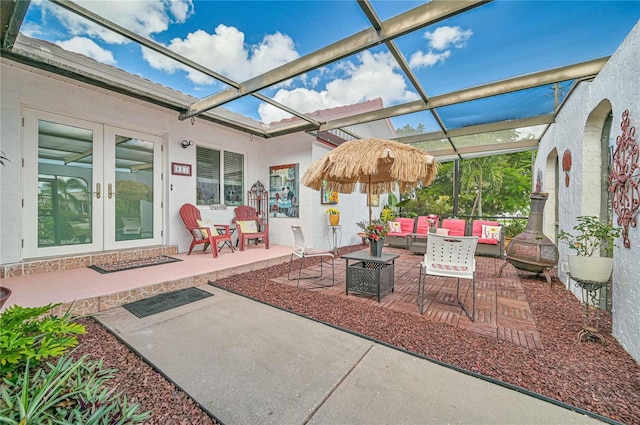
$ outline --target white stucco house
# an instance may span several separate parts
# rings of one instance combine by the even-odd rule
[[[640,128],[640,55],[640,28],[637,24],[594,80],[580,83],[557,115],[556,120],[541,139],[535,164],[536,172],[541,171],[543,178],[543,190],[549,194],[544,213],[545,235],[556,236],[558,228],[570,231],[576,225],[578,216],[597,216],[605,220],[612,213],[613,224],[620,227],[618,211],[607,212],[611,207],[611,195],[608,191],[609,168],[615,168],[615,161],[612,157],[616,146],[616,139],[623,135],[621,124],[624,112],[628,111],[630,127]],[[640,257],[640,228],[632,226],[628,228],[629,248],[625,247],[621,237],[615,241],[612,294],[613,334],[636,360],[640,360]],[[636,148],[635,154],[628,153],[622,163],[630,167],[636,167],[630,180],[635,181],[635,190],[625,194],[627,199],[640,202],[638,161],[637,134],[635,138]],[[568,277],[565,266],[569,250],[566,244],[559,244],[560,259],[559,276],[578,297],[582,297],[581,289]],[[571,156],[571,169],[567,172],[563,171],[562,160],[567,151]],[[569,184],[564,183],[567,174],[569,178]]]
[[[178,215],[179,207],[188,202],[197,205],[204,218],[216,223],[231,223],[234,203],[245,203],[244,194],[258,181],[270,188],[270,167],[297,164],[300,175],[314,161],[332,149],[305,132],[264,139],[203,119],[179,121],[176,110],[93,85],[3,56],[0,67],[0,147],[8,160],[0,169],[0,263],[3,276],[13,265],[34,259],[58,257],[72,258],[82,254],[113,250],[176,245],[179,252],[187,252],[191,238]],[[606,152],[602,145],[619,136],[622,113],[628,109],[632,127],[640,126],[640,30],[637,24],[595,79],[579,83],[540,142],[535,168],[543,172],[544,190],[550,194],[545,211],[545,233],[554,240],[558,229],[570,229],[579,215],[607,215]],[[640,356],[640,228],[629,227],[629,249],[619,242],[614,254],[613,299],[614,336],[637,361]],[[331,238],[325,204],[320,203],[320,193],[299,185],[297,189],[298,214],[269,219],[271,244],[291,245],[291,224],[300,225],[315,247],[328,247]],[[193,99],[161,86],[63,50],[54,45],[20,36],[17,40],[22,50],[50,56],[57,61],[72,65],[81,73],[88,69],[117,85],[139,84],[155,96],[190,103]],[[366,219],[366,196],[361,194],[340,195],[339,207],[342,217],[342,246],[358,243],[356,222]],[[200,155],[217,158],[218,193],[242,192],[240,200],[231,200],[226,209],[212,209],[209,204],[224,205],[225,199],[204,197],[197,190],[205,177],[198,174],[198,160]],[[116,217],[129,218],[115,204],[122,179],[145,189],[145,198],[134,205],[142,219],[130,226]],[[51,218],[52,190],[73,199],[73,224],[61,217]],[[363,137],[394,138],[394,129],[383,120],[359,125],[357,133]],[[573,155],[569,186],[565,186],[560,159],[566,149]],[[559,276],[576,294],[582,296],[562,270]],[[560,264],[566,262],[567,248],[560,246]],[[229,113],[229,118],[241,121],[246,118]],[[612,131],[602,137],[608,121]],[[355,108],[368,108],[366,103]],[[325,113],[340,113],[339,109]]]

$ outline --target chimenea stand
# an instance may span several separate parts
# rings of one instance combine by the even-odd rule
[[[551,240],[542,233],[542,221],[544,206],[548,197],[547,193],[534,192],[530,195],[531,203],[531,210],[526,229],[521,233],[514,237],[507,248],[505,260],[495,277],[500,277],[504,268],[509,262],[517,269],[544,275],[550,287],[552,285],[551,278],[548,271],[558,263],[559,255],[557,248]]]

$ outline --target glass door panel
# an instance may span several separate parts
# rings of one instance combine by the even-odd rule
[[[105,177],[106,187],[105,233],[109,248],[161,244],[161,205],[161,140],[157,137],[108,126],[105,130],[105,157],[108,161],[106,165],[107,172]]]
[[[102,246],[102,233],[99,229],[101,214],[100,183],[101,166],[94,164],[94,150],[101,149],[102,127],[97,124],[32,110],[25,110],[25,207],[24,236],[25,256],[59,255],[94,250]]]
[[[24,207],[23,212],[24,258],[34,258],[48,256],[73,255],[119,248],[132,248],[162,244],[162,138],[154,136],[36,110],[24,108]]]

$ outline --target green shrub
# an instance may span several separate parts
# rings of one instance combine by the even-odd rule
[[[85,355],[76,361],[66,354],[59,358],[55,364],[48,362],[30,373],[28,359],[23,375],[14,380],[5,379],[0,385],[0,422],[15,425],[76,424],[90,425],[107,424],[132,424],[142,422],[149,418],[151,412],[137,413],[140,404],[129,404],[127,399],[105,385],[107,380],[113,377],[115,370],[103,369],[102,361],[88,360]]]
[[[619,237],[622,229],[613,227],[613,225],[607,222],[602,223],[597,216],[578,216],[577,219],[578,224],[572,228],[576,233],[574,234],[561,230],[558,235],[558,240],[567,244],[569,248],[576,251],[576,255],[583,256],[599,256],[602,249],[607,255],[613,252],[615,238]]]
[[[5,310],[0,316],[0,377],[13,379],[16,369],[21,372],[29,360],[32,366],[45,359],[62,355],[70,348],[76,346],[78,342],[75,335],[85,333],[85,326],[73,322],[69,312],[60,317],[54,316],[42,316],[58,305],[49,304],[45,306],[27,308],[15,305]]]
[[[526,219],[513,219],[506,223],[503,227],[503,231],[507,237],[514,237],[521,233],[526,229],[527,221]]]

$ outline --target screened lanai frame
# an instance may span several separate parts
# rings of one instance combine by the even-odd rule
[[[2,55],[19,62],[158,104],[177,111],[177,120],[206,119],[259,137],[268,138],[305,131],[335,147],[344,141],[365,137],[358,131],[363,125],[386,121],[392,128],[401,128],[411,115],[425,124],[421,131],[408,134],[397,133],[396,140],[425,148],[440,161],[535,149],[547,126],[554,122],[555,114],[578,82],[594,78],[608,60],[608,56],[589,58],[572,64],[544,58],[533,68],[522,65],[522,75],[507,75],[496,71],[497,80],[489,80],[454,69],[450,80],[435,85],[410,66],[404,47],[416,42],[429,26],[463,20],[492,19],[492,8],[509,8],[509,2],[468,0],[454,1],[432,1],[407,10],[408,3],[361,0],[345,6],[360,14],[354,21],[353,34],[336,40],[336,36],[327,35],[327,44],[285,64],[243,81],[236,81],[174,52],[159,43],[144,37],[67,0],[48,0],[53,4],[63,8],[184,66],[218,81],[219,90],[201,98],[178,92],[169,96],[154,83],[134,76],[115,78],[95,72],[87,58],[84,64],[76,60],[75,55],[58,48],[55,60],[42,54],[43,43],[19,33],[30,4],[28,0],[2,3]],[[303,113],[272,98],[278,84],[304,74],[312,74],[322,68],[363,52],[385,52],[393,57],[407,84],[416,94],[416,100],[395,104],[324,120],[309,113]],[[291,119],[266,124],[240,113],[246,107],[246,98],[254,105],[265,103],[293,115]],[[521,134],[521,138],[488,141],[479,135],[503,134],[507,130]],[[548,2],[537,7],[549,8],[553,6]],[[555,86],[555,96],[549,96]],[[616,43],[608,54],[616,50]],[[554,49],[554,45],[540,48]]]

